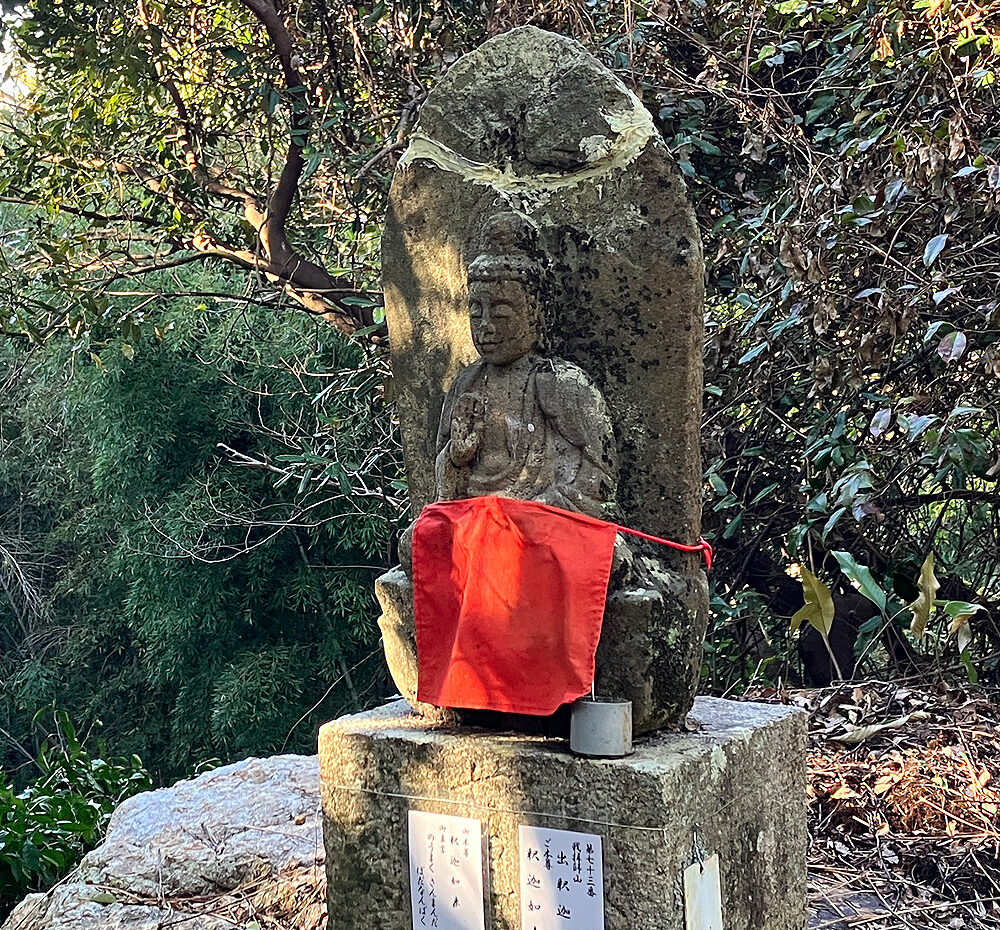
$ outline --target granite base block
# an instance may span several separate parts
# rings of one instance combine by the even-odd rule
[[[406,812],[411,808],[478,819],[487,827],[487,927],[491,930],[520,930],[518,827],[519,823],[600,834],[604,846],[605,930],[684,930],[683,870],[698,858],[720,855],[725,930],[803,930],[806,916],[805,715],[790,708],[698,697],[685,732],[663,732],[637,740],[634,755],[616,761],[573,757],[564,742],[516,734],[434,727],[412,714],[404,701],[328,723],[320,730],[319,749],[331,930],[411,930]]]

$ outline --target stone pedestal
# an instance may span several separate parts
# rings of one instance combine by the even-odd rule
[[[590,760],[572,756],[564,742],[522,735],[431,727],[401,702],[327,723],[320,731],[319,750],[331,930],[409,930],[411,926],[406,813],[410,808],[479,819],[486,826],[487,927],[491,930],[520,930],[518,824],[526,824],[600,834],[603,842],[606,930],[684,930],[683,870],[700,856],[720,855],[725,930],[802,930],[806,914],[805,719],[800,712],[783,707],[698,698],[689,719],[691,732],[663,732],[637,740],[635,754],[620,760]]]

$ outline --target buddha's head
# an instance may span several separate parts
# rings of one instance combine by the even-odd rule
[[[524,217],[511,213],[495,214],[485,225],[480,236],[481,247],[469,267],[469,309],[473,343],[485,362],[500,366],[511,364],[537,349],[541,340],[541,292],[545,276],[544,260],[538,251],[529,221]]]

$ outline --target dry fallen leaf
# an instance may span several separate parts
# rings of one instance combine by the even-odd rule
[[[830,740],[849,745],[855,745],[885,730],[896,729],[903,727],[912,720],[921,720],[930,718],[930,714],[923,711],[915,711],[901,717],[879,724],[858,727],[844,734],[827,736]]]
[[[897,772],[888,772],[879,777],[873,787],[873,791],[879,795],[883,794],[888,791],[902,779],[903,775],[903,771]]]

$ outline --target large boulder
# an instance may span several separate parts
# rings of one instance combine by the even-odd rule
[[[1,930],[150,930],[183,922],[184,930],[231,930],[236,919],[241,927],[263,910],[287,912],[285,927],[306,930],[325,926],[323,848],[319,810],[317,757],[285,755],[262,759],[250,759],[208,772],[168,788],[140,794],[123,803],[113,814],[104,843],[85,857],[77,871],[46,894],[31,895],[14,910]]]

